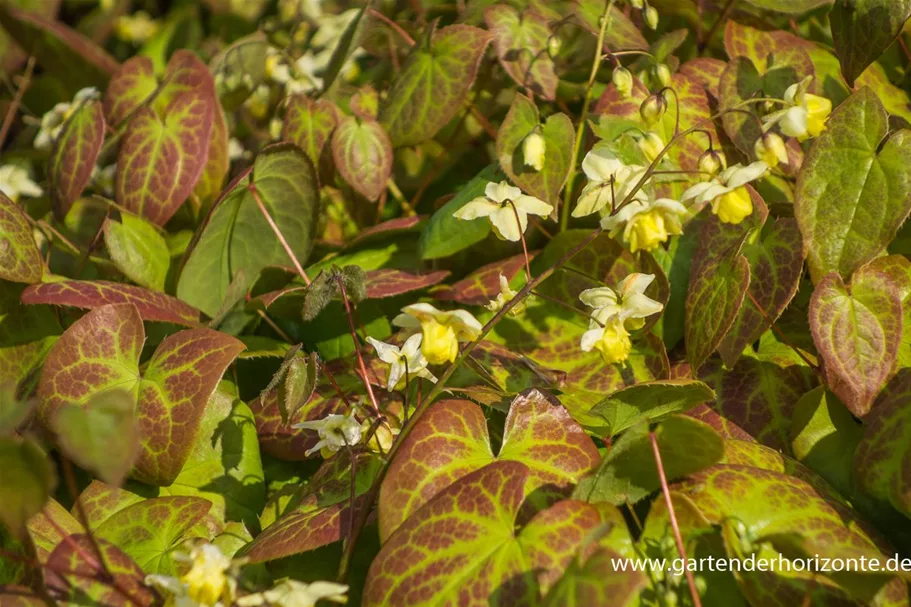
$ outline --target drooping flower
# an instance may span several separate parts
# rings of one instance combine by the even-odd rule
[[[537,128],[524,138],[522,147],[523,161],[526,166],[530,167],[535,171],[540,171],[543,169],[546,150],[546,140]]]
[[[683,202],[695,198],[697,205],[711,201],[713,213],[724,223],[738,224],[751,214],[753,209],[751,198],[745,185],[762,177],[769,170],[769,166],[766,162],[759,160],[747,166],[738,164],[730,167],[710,181],[697,183],[688,189],[683,195]]]
[[[640,106],[640,117],[645,125],[650,127],[658,122],[664,115],[668,106],[666,98],[662,92],[652,94],[645,99]]]
[[[534,197],[522,194],[520,189],[502,181],[498,183],[488,182],[485,191],[485,196],[475,198],[456,211],[453,216],[459,219],[470,220],[485,217],[489,219],[497,236],[504,240],[519,241],[527,228],[527,218],[528,214],[546,216],[554,209],[551,205]]]
[[[787,150],[784,142],[780,136],[775,133],[770,132],[764,134],[755,141],[754,148],[754,152],[757,158],[767,163],[770,168],[775,168],[779,163],[788,164],[788,159]]]
[[[575,207],[572,212],[572,217],[583,217],[610,207],[612,202],[619,204],[625,199],[645,173],[646,168],[638,165],[626,165],[605,145],[594,145],[582,161],[582,169],[588,180],[580,195]]]
[[[704,151],[700,156],[697,163],[697,167],[699,171],[709,178],[713,177],[721,171],[725,170],[727,167],[726,157],[723,152],[712,149]]]
[[[618,93],[622,99],[628,99],[631,93],[633,86],[633,82],[632,75],[629,70],[621,66],[617,66],[612,73],[612,81]]]
[[[792,106],[763,117],[766,130],[777,123],[784,135],[803,141],[810,137],[817,137],[825,130],[828,117],[832,110],[832,102],[828,98],[807,93],[812,77],[809,76],[803,80],[788,87],[784,94],[784,101]]]
[[[409,337],[400,348],[394,345],[377,340],[371,337],[367,337],[367,341],[373,346],[381,360],[390,365],[387,381],[387,390],[391,391],[405,387],[407,373],[408,378],[422,377],[436,383],[436,378],[427,368],[428,363],[421,350],[422,334],[418,333]]]
[[[606,364],[615,364],[627,360],[632,348],[632,344],[624,324],[619,315],[615,314],[609,318],[601,325],[593,320],[589,330],[582,335],[580,347],[583,351],[588,352],[594,349],[598,350]]]
[[[96,87],[86,87],[77,92],[72,102],[64,102],[58,103],[49,111],[42,116],[39,129],[33,144],[36,149],[43,150],[49,149],[62,129],[65,123],[82,103],[100,96]]]
[[[497,312],[503,308],[506,304],[518,295],[518,292],[514,290],[510,287],[508,279],[501,273],[499,277],[500,293],[498,293],[495,299],[488,302],[484,307],[492,312]],[[509,310],[508,315],[515,316],[521,314],[525,308],[525,302],[523,301]]]
[[[591,317],[604,324],[615,315],[619,316],[627,330],[637,330],[643,326],[645,318],[659,312],[663,309],[663,305],[645,295],[645,290],[655,279],[654,274],[631,273],[618,284],[616,289],[608,287],[600,287],[586,290],[579,294],[579,298],[584,304],[592,308]]]
[[[12,201],[17,202],[21,196],[38,197],[44,193],[42,188],[34,181],[30,177],[28,171],[23,167],[11,164],[0,166],[0,190]]]
[[[320,599],[343,604],[347,602],[346,594],[349,586],[331,582],[320,581],[305,583],[290,579],[284,579],[267,591],[247,595],[237,600],[237,606],[242,607],[258,607],[266,605],[273,607],[314,607]]]
[[[422,353],[430,364],[441,364],[454,361],[458,354],[458,341],[470,341],[478,337],[482,329],[480,322],[468,312],[463,310],[442,311],[429,304],[418,303],[405,306],[400,314],[393,319],[393,324],[411,331],[421,331],[423,336]]]
[[[613,215],[605,216],[601,221],[601,226],[613,236],[622,234],[624,241],[628,243],[632,252],[639,250],[653,250],[661,243],[666,242],[669,236],[682,233],[682,223],[688,209],[679,202],[668,198],[661,198],[653,201],[633,200]]]
[[[665,146],[665,143],[661,136],[655,131],[649,131],[642,136],[636,143],[649,163],[655,160],[661,152]]]
[[[330,414],[319,420],[303,422],[293,425],[292,428],[314,430],[318,432],[319,441],[304,454],[309,455],[320,450],[322,457],[327,458],[344,447],[358,444],[362,436],[361,425],[355,418],[353,413],[348,415]]]
[[[167,592],[169,596],[167,605],[179,607],[200,605],[210,607],[220,607],[232,604],[236,593],[237,583],[235,579],[238,568],[244,560],[233,560],[222,553],[218,547],[208,542],[193,547],[189,555],[175,554],[175,560],[187,562],[189,566],[185,573],[177,577],[158,575],[147,575],[144,582]]]

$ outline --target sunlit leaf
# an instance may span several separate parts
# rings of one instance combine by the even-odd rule
[[[341,119],[332,136],[331,148],[335,165],[347,183],[369,200],[376,200],[386,188],[386,183],[391,175],[393,162],[392,146],[386,131],[378,122],[371,120],[360,120],[351,116]]]
[[[901,32],[903,26],[911,14],[911,3],[907,0],[853,0],[849,2],[835,2],[829,16],[833,42],[842,67],[842,72],[848,84],[853,85],[855,79],[888,48]]]
[[[663,381],[645,382],[617,390],[592,407],[589,413],[594,417],[600,417],[606,426],[605,436],[614,436],[643,420],[654,422],[670,414],[684,412],[701,403],[714,400],[715,395],[711,388],[701,381],[689,380],[667,380]]]
[[[302,94],[295,94],[288,99],[282,131],[283,140],[290,141],[302,149],[307,154],[314,166],[319,166],[320,157],[323,150],[338,122],[339,110],[332,102],[324,99],[314,100]]]
[[[39,252],[26,215],[25,211],[0,191],[0,280],[33,284],[41,281],[43,274],[43,262]]]
[[[554,69],[554,62],[549,53],[549,42],[552,35],[547,17],[532,10],[518,12],[508,5],[492,5],[485,10],[485,19],[488,29],[493,33],[493,40],[501,65],[517,84],[537,96],[547,100],[555,100],[558,78]]]
[[[105,245],[116,266],[129,278],[141,286],[157,291],[164,291],[170,260],[170,254],[166,241],[156,227],[139,216],[124,211],[119,222],[108,218],[103,225]]]

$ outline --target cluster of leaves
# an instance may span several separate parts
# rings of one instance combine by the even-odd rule
[[[0,60],[7,75],[0,101],[0,586],[0,604],[156,605],[174,598],[146,581],[164,575],[189,584],[181,554],[206,543],[235,560],[237,590],[191,603],[303,605],[264,591],[286,576],[304,582],[339,579],[353,605],[910,605],[909,571],[677,571],[620,567],[621,558],[911,558],[911,228],[911,90],[907,0],[606,0],[325,3],[296,0],[137,1],[123,0],[0,0]],[[714,179],[707,158],[749,164],[758,157],[773,164],[742,189],[750,211],[742,221],[725,220],[717,200],[688,204],[678,229],[650,223],[648,247],[611,228],[635,197],[679,201],[691,187]],[[660,310],[635,325],[615,361],[579,347],[585,332],[605,327],[578,299],[585,289],[615,287],[631,274],[652,275],[644,293]],[[427,361],[397,328],[402,307],[428,303],[481,319],[448,362]],[[513,203],[522,243],[505,241],[487,218],[458,219],[502,180],[555,211],[522,223]],[[644,176],[601,210],[603,222],[571,214],[592,177],[582,161],[593,147]],[[815,132],[790,137],[774,112],[794,108],[794,90],[831,101]],[[614,175],[597,187],[622,189]]]

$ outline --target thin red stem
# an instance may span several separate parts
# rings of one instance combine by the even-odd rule
[[[292,262],[297,272],[308,287],[311,282],[290,246],[279,228],[267,210],[256,188],[255,184],[251,183],[248,187],[260,211],[275,234],[286,253]]]
[[[16,93],[9,106],[2,125],[0,128],[0,150],[2,148],[9,130],[10,129],[25,92],[30,84],[35,64],[35,56],[30,56],[22,79],[19,84]]]
[[[522,246],[524,259],[526,278],[526,282],[530,282],[532,277],[530,269],[529,255],[528,254],[527,246],[518,211],[514,201],[509,201],[514,213],[520,233],[520,239]]]
[[[673,503],[670,495],[670,491],[664,469],[657,438],[654,432],[650,431],[649,436],[658,473],[666,505],[678,552],[680,556],[692,599],[695,607],[701,607],[701,601],[692,571],[687,567],[687,558],[684,544],[677,520]]]
[[[376,416],[380,417],[382,414],[380,410],[372,387],[364,360],[360,349],[359,340],[350,303],[343,283],[340,279],[336,279],[340,291],[342,300],[346,311],[350,332],[353,342],[356,356],[359,364],[362,377],[365,386],[373,409]]]

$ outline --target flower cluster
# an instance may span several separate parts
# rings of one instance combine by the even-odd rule
[[[43,190],[36,182],[32,180],[27,169],[21,166],[12,164],[0,166],[0,189],[12,202],[17,202],[21,196],[36,197],[43,195]]]

